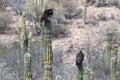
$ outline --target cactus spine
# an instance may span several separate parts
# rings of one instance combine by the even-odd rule
[[[45,75],[44,79],[45,78],[44,80],[53,80],[52,77],[52,66],[53,56],[51,42],[51,21],[50,20],[46,20],[44,23],[44,46],[45,50],[44,57],[44,61]]]

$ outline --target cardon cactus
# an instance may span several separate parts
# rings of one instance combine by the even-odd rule
[[[22,25],[20,37],[20,50],[21,48],[18,60],[18,68],[19,76],[22,76],[23,72],[23,67],[21,66],[23,66],[22,62],[23,64],[23,59],[24,53],[26,49],[25,45],[26,39],[26,26],[25,13],[23,11],[22,18]]]
[[[31,54],[29,53],[28,52],[30,52],[31,40],[32,36],[32,32],[30,32],[28,38],[28,44],[27,42],[28,45],[27,53],[24,55],[24,80],[32,80],[32,76],[31,67]]]
[[[115,57],[111,57],[111,63],[110,67],[111,71],[111,80],[117,80],[116,76],[116,72],[115,63]]]
[[[31,66],[31,55],[28,53],[26,53],[30,51],[31,41],[32,36],[32,32],[31,31],[27,37],[26,30],[26,24],[25,13],[23,13],[22,16],[22,31],[20,37],[20,46],[21,50],[19,51],[21,51],[18,62],[18,67],[20,76],[22,76],[23,78],[23,66],[22,68],[23,64],[22,65],[23,61],[23,57],[24,55],[24,80],[32,80]]]
[[[111,57],[111,63],[110,67],[111,73],[111,80],[117,80],[116,71],[117,59],[118,49],[118,45],[114,45],[113,50],[113,57]]]
[[[107,55],[106,59],[107,61],[107,65],[110,66],[110,62],[111,54],[111,49],[112,45],[111,42],[113,37],[113,33],[111,31],[107,31]]]
[[[27,52],[24,56],[24,80],[32,80],[32,76],[31,67],[31,55],[28,53]]]
[[[20,38],[20,43],[22,51],[21,54],[23,54],[24,50],[26,53],[28,46],[28,40],[26,32],[26,24],[25,13],[23,11],[22,18],[22,25]]]
[[[51,38],[51,21],[50,20],[46,20],[44,23],[44,40],[43,38],[44,42],[43,40],[44,44],[45,51],[44,56],[44,62],[45,74],[45,78],[44,76],[45,80],[53,80],[52,77],[52,69],[53,55],[52,51]]]
[[[21,49],[24,49],[25,42],[26,36],[26,22],[25,17],[25,13],[23,13],[22,16],[22,25],[20,37],[20,45]]]
[[[76,68],[76,80],[83,80],[83,64],[79,66]]]
[[[22,18],[22,31],[26,36],[26,22],[25,17],[25,13],[23,11]]]

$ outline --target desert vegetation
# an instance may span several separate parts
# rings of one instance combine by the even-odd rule
[[[0,63],[0,80],[120,80],[120,49],[120,31],[119,26],[120,28],[120,0],[0,0]],[[47,12],[47,18],[44,14],[47,9],[53,10],[53,13],[50,17]],[[77,59],[81,61],[76,65],[76,57],[78,52],[82,51],[84,55],[79,55]],[[45,19],[41,22],[41,18]]]

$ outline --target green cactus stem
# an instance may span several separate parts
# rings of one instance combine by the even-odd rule
[[[21,49],[24,49],[24,45],[26,37],[26,22],[25,17],[25,13],[23,13],[22,16],[22,25],[20,38],[20,45]]]
[[[53,56],[51,42],[51,21],[50,20],[46,20],[44,23],[44,40],[43,38],[44,42],[44,46],[45,50],[44,57],[44,63],[45,73],[45,77],[44,75],[45,80],[53,80],[52,77],[52,66]]]
[[[27,52],[30,52],[31,42],[32,36],[32,32],[29,32],[28,39],[28,48]]]
[[[81,66],[77,66],[76,73],[76,80],[83,80],[83,70],[84,72],[83,68],[83,64],[79,65]]]
[[[116,79],[116,75],[115,64],[115,57],[111,57],[111,67],[110,65],[111,73],[111,80],[118,80]]]
[[[23,32],[21,32],[20,39],[20,46],[22,50],[24,47],[24,42],[25,36]]]
[[[24,39],[23,37],[24,41],[24,50],[26,53],[28,46],[28,41],[26,29],[26,24],[25,13],[23,11],[22,18],[22,31],[21,29],[22,32],[20,33],[24,34]]]
[[[23,13],[22,16],[22,32],[26,35],[26,22],[25,17],[25,13]],[[25,37],[26,37],[27,36],[25,36]]]
[[[111,73],[111,80],[117,80],[116,71],[117,59],[118,49],[118,45],[115,45],[113,49],[113,57],[111,57],[111,63],[110,67]]]
[[[24,56],[24,80],[32,80],[32,76],[31,67],[31,55],[28,53],[27,52]]]
[[[118,50],[118,45],[116,44],[114,44],[113,54],[115,58],[115,68],[117,64],[117,60]]]
[[[111,31],[107,31],[107,54],[106,58],[108,67],[110,66],[110,62],[111,54],[111,48],[112,44],[111,43],[113,35],[112,37],[112,33],[113,34]]]
[[[22,16],[22,27],[20,37],[20,50],[21,48],[19,57],[18,61],[18,65],[19,75],[23,77],[23,66],[25,64],[21,64],[23,63],[23,57],[25,56],[26,57],[26,54],[24,53],[29,52],[30,51],[31,41],[32,36],[32,32],[30,32],[27,38],[26,29],[26,24],[25,13],[23,13]],[[26,72],[25,70],[25,74],[24,75],[30,75],[29,76],[32,74],[30,72]],[[25,78],[25,80],[30,80],[32,79],[27,79],[26,76],[24,76]],[[26,58],[24,59],[26,60]],[[26,70],[26,68],[24,69]],[[29,53],[27,53],[27,54],[28,54]],[[25,55],[24,56],[24,54],[25,54]]]
[[[22,25],[20,37],[20,52],[18,60],[18,67],[19,77],[22,76],[23,72],[22,74],[23,70],[22,66],[23,66],[22,62],[23,58],[22,60],[24,53],[24,49],[26,37],[26,26],[25,13],[23,13],[22,16]]]

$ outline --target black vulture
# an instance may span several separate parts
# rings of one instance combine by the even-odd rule
[[[76,66],[81,66],[84,59],[84,55],[82,49],[76,56]]]
[[[48,18],[52,16],[53,14],[53,9],[46,9],[43,14],[41,18],[41,22],[48,20]]]

